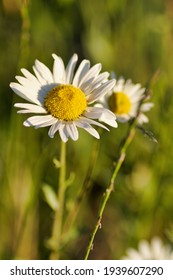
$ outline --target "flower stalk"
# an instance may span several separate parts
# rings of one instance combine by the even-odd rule
[[[101,228],[101,223],[104,211],[108,201],[111,194],[114,189],[115,180],[120,169],[125,159],[126,155],[126,151],[128,147],[132,141],[135,135],[137,125],[138,121],[138,117],[140,113],[140,109],[142,104],[146,97],[146,94],[143,99],[141,101],[139,105],[137,114],[135,118],[130,122],[126,137],[125,138],[121,145],[118,157],[108,186],[106,189],[105,193],[103,195],[101,204],[99,209],[97,221],[91,235],[86,251],[84,259],[87,260],[92,249],[93,249],[93,245],[95,237],[99,228]]]
[[[51,260],[55,260],[59,258],[60,249],[61,245],[61,241],[62,227],[63,222],[64,204],[64,200],[66,185],[66,180],[65,182],[66,176],[66,146],[65,142],[61,141],[60,163],[59,172],[58,192],[57,195],[58,204],[56,209],[55,212],[53,224],[52,229],[52,235],[50,241],[50,245],[51,249],[50,258]]]

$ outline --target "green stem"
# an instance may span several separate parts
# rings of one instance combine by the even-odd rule
[[[50,240],[51,242],[51,250],[50,259],[53,260],[57,259],[59,258],[59,254],[61,242],[62,225],[63,221],[64,203],[64,198],[66,186],[65,184],[66,170],[66,144],[62,141],[61,140],[61,145],[60,164],[59,174],[58,193],[58,205],[55,213],[54,220],[52,228],[52,236]]]
[[[120,170],[121,167],[126,155],[126,152],[127,148],[131,142],[135,134],[136,126],[136,119],[134,119],[134,120],[129,127],[129,129],[127,133],[127,135],[123,144],[120,150],[119,155],[117,160],[116,165],[113,172],[111,177],[110,182],[103,196],[100,208],[99,210],[97,222],[94,228],[89,241],[84,259],[87,260],[91,251],[93,247],[93,243],[97,232],[98,230],[101,226],[102,217],[108,200],[112,191],[113,191],[114,187],[114,183],[119,170]]]
[[[140,102],[136,116],[130,123],[128,131],[124,141],[123,142],[121,146],[116,164],[114,169],[108,186],[103,196],[100,208],[99,207],[98,217],[97,221],[92,233],[89,241],[84,259],[87,260],[91,251],[93,247],[93,243],[97,232],[100,227],[101,229],[101,223],[104,211],[110,195],[114,188],[114,185],[116,177],[124,161],[126,155],[126,151],[129,145],[132,141],[134,137],[135,134],[138,121],[138,115],[139,117],[141,107],[148,94],[148,90],[146,87],[145,93],[143,97]]]

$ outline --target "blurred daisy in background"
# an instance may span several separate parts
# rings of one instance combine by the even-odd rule
[[[144,97],[145,91],[147,89],[140,87],[142,86],[138,83],[139,84],[133,84],[131,80],[129,80],[125,81],[123,77],[122,77],[117,80],[117,81],[114,87],[109,93],[109,94],[101,98],[100,101],[103,106],[110,109],[116,116],[117,117],[117,121],[122,122],[127,122],[131,119],[135,117],[136,117],[138,111],[138,107],[141,101]],[[140,112],[138,118],[138,124],[142,124],[148,122],[148,118],[144,113],[148,111],[153,107],[153,103],[145,102],[144,102],[140,108]]]
[[[65,68],[63,61],[60,57],[53,53],[54,63],[52,73],[49,68],[39,61],[37,59],[33,68],[35,75],[31,74],[27,69],[20,69],[24,76],[16,76],[18,83],[11,83],[10,86],[15,93],[30,103],[17,103],[13,106],[23,109],[18,111],[18,113],[33,113],[37,115],[30,117],[24,122],[24,126],[33,126],[37,128],[50,126],[48,134],[52,139],[58,130],[62,141],[66,142],[70,136],[75,142],[79,137],[77,128],[82,128],[98,139],[100,134],[91,125],[96,125],[108,130],[107,127],[99,122],[103,122],[113,127],[117,127],[116,118],[112,112],[106,108],[98,108],[94,106],[96,102],[113,88],[115,84],[115,79],[108,80],[109,74],[108,72],[100,73],[102,65],[99,63],[90,68],[90,60],[83,60],[80,64],[75,73],[74,72],[78,58],[77,54],[73,55]],[[98,118],[98,121],[93,120]]]
[[[121,259],[128,260],[169,260],[173,259],[173,249],[172,251],[170,245],[164,245],[161,239],[157,237],[154,237],[151,241],[151,243],[145,240],[140,241],[139,246],[138,244],[138,249],[136,250],[132,248],[127,249],[126,256]]]

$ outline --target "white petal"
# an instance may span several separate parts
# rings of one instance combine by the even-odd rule
[[[124,259],[135,260],[141,260],[142,258],[142,257],[136,250],[129,248],[127,251],[127,258]]]
[[[143,112],[146,112],[150,110],[154,105],[153,103],[148,102],[143,104],[142,105],[140,110]]]
[[[51,115],[48,115],[44,116],[33,116],[27,119],[23,124],[28,127],[29,126],[35,126],[37,128],[42,127],[49,126],[57,122],[57,119],[55,118]]]
[[[142,91],[139,91],[141,87],[141,84],[137,83],[139,84],[132,85],[131,89],[128,90],[129,95],[131,95],[131,96],[135,94],[136,95],[137,94],[138,96],[137,92],[138,90],[140,94],[138,95],[141,95],[145,90],[146,89],[142,89]]]
[[[97,131],[88,123],[78,120],[76,121],[75,122],[76,126],[77,126],[84,129],[85,130],[93,136],[98,139],[100,139],[100,137]]]
[[[83,78],[80,81],[78,85],[80,88],[84,90],[87,85],[90,81],[95,79],[98,75],[102,67],[103,66],[99,63],[90,68]]]
[[[80,86],[80,88],[86,95],[87,89],[93,82],[94,80],[94,77],[90,77],[86,82],[81,85],[83,86]]]
[[[125,82],[124,78],[119,78],[117,81],[113,90],[115,92],[119,92],[123,91],[124,86],[124,82]]]
[[[66,125],[62,124],[59,129],[59,133],[61,138],[63,142],[67,142],[68,140],[69,135],[65,128],[65,126]]]
[[[72,139],[73,140],[75,141],[78,140],[78,131],[75,124],[72,122],[71,123],[67,123],[66,125],[66,129],[68,133],[68,134]]]
[[[108,92],[113,88],[115,84],[115,80],[111,80],[109,81],[108,81],[103,84],[92,92],[91,94],[87,96],[88,103],[90,104],[94,102],[98,99],[105,95]]]
[[[146,90],[146,88],[140,88],[138,91],[138,95],[139,95],[143,96]]]
[[[37,93],[32,92],[32,90],[30,90],[17,83],[10,83],[10,86],[15,93],[26,100],[32,102],[36,104],[41,105],[41,103],[37,98]]]
[[[43,86],[47,83],[38,70],[34,64],[33,69],[35,74],[40,84]]]
[[[22,68],[21,71],[26,78],[33,83],[39,86],[40,86],[40,84],[37,78],[26,69]]]
[[[25,110],[21,110],[17,112],[19,113],[47,113],[46,109],[40,106],[32,104],[24,103],[18,103],[14,104],[14,107],[21,108],[27,109]]]
[[[67,65],[66,70],[66,84],[71,84],[72,80],[73,79],[74,71],[78,58],[77,54],[74,54]]]
[[[125,123],[129,121],[130,117],[129,115],[125,114],[123,115],[119,116],[121,115],[116,115],[117,119],[118,122]]]
[[[75,74],[72,84],[77,87],[78,87],[79,84],[81,80],[85,75],[89,69],[90,67],[90,61],[88,60],[83,60],[80,64]]]
[[[169,244],[165,245],[166,246],[162,245],[162,253],[160,257],[160,259],[162,259],[163,261],[163,259],[167,260],[172,259],[171,252],[171,246],[170,248]]]
[[[136,93],[136,95],[132,96],[129,97],[132,104],[137,103],[139,104],[143,97],[139,95]]]
[[[18,76],[15,77],[20,84],[24,87],[30,90],[30,92],[32,88],[32,92],[36,92],[36,93],[40,90],[41,86],[39,83],[36,83],[24,77]]]
[[[142,113],[140,113],[138,117],[138,123],[141,124],[149,122],[149,120],[147,116]]]
[[[139,252],[143,258],[147,260],[152,259],[152,256],[151,249],[147,241],[143,240],[139,243]]]
[[[152,239],[151,244],[151,249],[153,256],[154,259],[159,259],[163,257],[164,249],[165,249],[160,239],[156,237]]]
[[[80,117],[80,119],[78,119],[84,123],[96,125],[105,129],[108,131],[110,130],[107,128],[107,127],[100,123],[88,118],[84,117]],[[76,124],[76,121],[75,122]]]
[[[87,109],[84,114],[87,117],[93,119],[99,119],[99,121],[104,122],[111,126],[116,127],[118,126],[115,120],[116,118],[115,114],[113,113],[109,110],[105,108],[93,107],[87,107]]]
[[[115,128],[119,127],[118,126],[118,124],[117,124],[115,116],[113,117],[107,112],[103,112],[103,113],[99,119],[99,121],[103,122]]]
[[[48,83],[52,83],[54,82],[52,74],[48,67],[44,64],[38,60],[36,60],[35,63],[35,67],[44,80]]]
[[[142,99],[140,98],[142,98],[145,91],[145,88],[141,88],[141,85],[139,84],[133,85],[135,84],[129,83],[128,85],[127,81],[123,88],[123,92],[128,95],[133,102],[140,100]]]
[[[130,85],[132,85],[132,80],[131,79],[127,79],[125,84]],[[124,80],[124,78],[122,79]],[[125,82],[126,81],[124,81],[124,82]]]
[[[103,83],[104,83],[106,82],[108,77],[109,77],[109,73],[107,72],[105,72],[99,75],[98,76],[91,84],[90,83],[86,89],[85,87],[85,94],[89,94],[90,93],[99,86]]]
[[[50,138],[53,138],[55,134],[62,124],[62,122],[57,120],[57,122],[50,127],[48,134]]]
[[[52,54],[53,58],[54,58],[53,73],[54,82],[57,83],[64,84],[65,82],[65,67],[62,59],[60,59],[62,58],[56,55],[57,54]]]
[[[98,119],[100,118],[102,114],[107,112],[110,117],[116,118],[114,114],[115,113],[113,113],[109,110],[106,109],[102,107],[87,107],[86,111],[85,112],[85,116],[91,118]]]

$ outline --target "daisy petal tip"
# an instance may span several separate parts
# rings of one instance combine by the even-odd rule
[[[78,59],[78,55],[75,53],[74,52],[73,56],[76,61]]]
[[[39,63],[41,62],[37,59],[35,59],[35,63]]]
[[[118,123],[115,121],[112,125],[112,127],[117,128],[118,128]]]
[[[50,134],[47,135],[52,139],[54,138],[54,135]]]
[[[27,120],[23,122],[23,124],[25,127],[29,127],[30,125],[30,124]]]
[[[101,70],[102,66],[102,65],[103,64],[99,63],[97,64],[99,69]]]
[[[16,83],[12,82],[9,84],[9,85],[12,90],[14,88],[14,84]]]
[[[39,63],[38,59],[35,59],[35,65]],[[33,67],[34,69],[34,66]]]
[[[52,53],[52,57],[55,59],[59,58],[58,57],[55,53]]]

